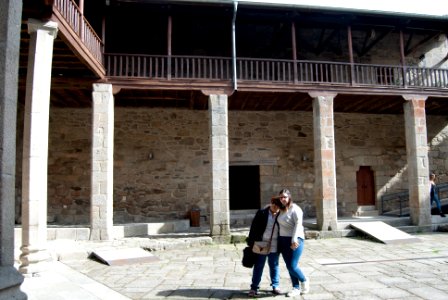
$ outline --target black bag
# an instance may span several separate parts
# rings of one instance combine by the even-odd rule
[[[246,247],[243,249],[243,253],[242,264],[244,267],[251,268],[254,266],[256,259],[256,254],[252,251],[252,247]]]

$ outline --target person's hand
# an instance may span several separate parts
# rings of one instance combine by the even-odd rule
[[[292,244],[291,242],[291,249],[294,250],[298,248],[299,244],[297,242],[293,242]]]

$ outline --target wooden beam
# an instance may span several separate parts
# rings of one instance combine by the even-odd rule
[[[365,47],[358,53],[359,57],[361,57],[365,55],[378,43],[386,37],[389,33],[393,31],[393,28],[389,28],[387,31],[383,31],[380,35],[372,40],[372,42]]]
[[[414,52],[415,51],[420,47],[425,44],[432,39],[440,35],[440,32],[435,33],[431,34],[430,34],[425,37],[414,45],[413,47],[406,49],[405,50],[405,55],[407,56]]]
[[[315,50],[315,54],[318,55],[322,53],[328,46],[330,42],[338,32],[339,29],[333,29],[333,30],[324,40],[325,30],[326,29],[322,29],[320,37],[319,42]]]

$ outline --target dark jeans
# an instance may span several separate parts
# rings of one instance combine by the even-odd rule
[[[437,207],[439,211],[439,213],[442,213],[441,203],[437,195],[433,195],[431,198],[431,208],[433,204],[433,202],[435,202]]]
[[[258,255],[254,266],[252,278],[251,290],[258,290],[261,280],[265,263],[267,257],[270,271],[270,275],[272,288],[279,288],[279,253],[271,253],[267,255]]]

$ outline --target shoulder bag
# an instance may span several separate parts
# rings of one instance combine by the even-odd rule
[[[255,241],[253,247],[252,246],[252,251],[257,254],[266,255],[268,255],[270,252],[272,238],[274,229],[277,222],[278,215],[277,215],[272,229],[271,234],[269,241]]]

